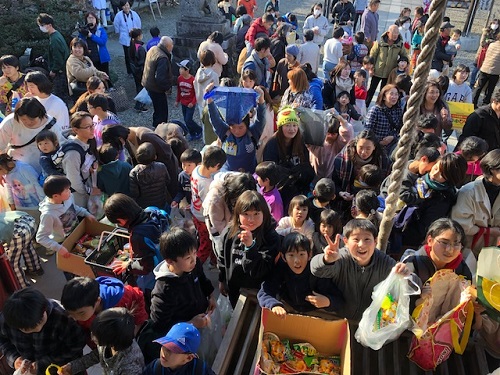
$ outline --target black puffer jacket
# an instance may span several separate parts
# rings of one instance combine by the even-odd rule
[[[462,133],[459,139],[459,143],[463,141],[466,138],[472,136],[476,136],[485,140],[488,144],[489,151],[500,148],[500,119],[490,105],[487,105],[479,108],[469,115],[463,128]]]
[[[166,205],[171,203],[172,199],[168,191],[167,187],[170,181],[170,176],[166,167],[163,163],[158,162],[154,162],[148,165],[138,164],[132,169],[129,176],[130,184],[130,196],[135,199],[139,205],[143,208],[150,206],[155,206],[161,209],[164,209]]]

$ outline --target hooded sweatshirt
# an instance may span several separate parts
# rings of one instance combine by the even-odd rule
[[[195,76],[194,85],[196,96],[196,100],[201,109],[205,106],[205,101],[203,98],[206,88],[210,83],[214,83],[216,87],[219,83],[219,76],[212,67],[205,67],[201,66],[198,70]]]
[[[75,229],[78,224],[78,217],[86,217],[91,215],[86,209],[78,206],[74,202],[72,194],[69,199],[60,204],[52,203],[48,197],[41,202],[39,208],[41,214],[39,227],[36,236],[36,241],[47,249],[58,251],[62,248],[61,242]],[[72,249],[66,249],[69,251]]]
[[[97,180],[97,185],[100,190],[110,196],[115,193],[119,192],[128,195],[130,191],[129,186],[129,174],[133,167],[128,163],[120,160],[116,160],[106,164],[102,165],[98,171]]]
[[[157,265],[153,271],[156,279],[156,283],[152,292],[151,303],[151,312],[150,316],[153,323],[154,330],[161,336],[165,335],[175,323],[190,321],[194,316],[206,312],[208,305],[208,301],[215,288],[204,273],[201,261],[197,258],[195,267],[191,272],[178,275],[169,270],[168,263],[164,261]]]

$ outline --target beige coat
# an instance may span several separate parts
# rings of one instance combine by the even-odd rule
[[[197,55],[198,59],[200,59],[200,55],[203,50],[210,50],[215,54],[216,64],[212,68],[218,75],[220,77],[223,69],[223,65],[226,65],[228,61],[228,55],[224,52],[222,46],[217,43],[212,41],[206,40],[201,43],[198,50]]]
[[[490,44],[486,52],[485,58],[483,63],[480,69],[481,72],[492,75],[500,75],[500,40],[498,40]]]
[[[500,227],[500,196],[498,196],[492,208],[481,177],[477,179],[463,186],[459,191],[456,203],[452,209],[451,214],[451,218],[459,223],[463,228],[466,235],[466,246],[470,249],[475,234],[478,233],[481,227]],[[484,244],[484,236],[477,243],[472,250],[477,257]],[[494,238],[490,237],[490,245],[496,245],[498,238]]]
[[[106,73],[98,70],[93,64],[89,57],[84,56],[82,60],[72,54],[71,53],[66,62],[66,71],[68,83],[68,89],[71,96],[73,92],[71,87],[71,83],[76,82],[81,82],[86,83],[89,78],[93,76],[97,76],[103,80],[107,79],[106,78]]]

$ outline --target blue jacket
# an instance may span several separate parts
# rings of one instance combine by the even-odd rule
[[[308,83],[310,84],[309,91],[313,99],[312,101],[313,105],[313,109],[323,110],[323,99],[322,95],[323,83],[321,79],[319,78],[314,78]]]
[[[97,29],[95,34],[93,33],[90,39],[96,43],[97,43],[98,47],[100,62],[105,63],[110,62],[111,58],[106,45],[108,38],[107,34],[105,30],[101,25]],[[79,38],[86,40],[87,38],[83,35],[79,33]]]

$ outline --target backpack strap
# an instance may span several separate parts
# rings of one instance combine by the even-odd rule
[[[26,143],[22,145],[11,145],[9,146],[13,149],[17,149],[25,147],[35,142],[36,138],[38,135],[37,133],[31,140]],[[40,132],[46,130],[50,130],[57,121],[57,120],[54,116],[51,121],[46,125],[45,126]]]

